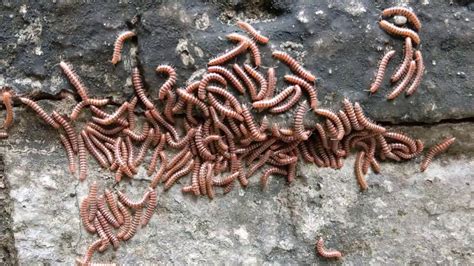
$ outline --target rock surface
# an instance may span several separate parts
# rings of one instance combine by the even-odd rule
[[[225,34],[239,30],[234,25],[234,18],[250,19],[256,27],[271,38],[270,46],[262,48],[265,66],[277,66],[281,75],[288,70],[269,57],[273,49],[288,50],[318,76],[319,98],[323,107],[338,108],[343,97],[361,102],[371,118],[395,124],[445,122],[438,125],[396,127],[424,140],[428,146],[447,135],[454,135],[459,140],[449,153],[438,158],[425,173],[418,173],[418,160],[401,164],[384,163],[381,175],[368,175],[370,189],[365,193],[359,193],[353,173],[353,156],[346,160],[344,169],[337,171],[300,164],[297,182],[289,186],[277,178],[272,179],[268,190],[262,193],[254,177],[249,188],[236,190],[211,202],[182,195],[177,185],[166,193],[159,190],[159,207],[150,224],[116,252],[110,251],[94,257],[94,261],[125,264],[184,263],[306,264],[323,262],[314,252],[315,238],[320,235],[326,238],[328,247],[341,250],[344,254],[343,264],[474,264],[472,185],[474,169],[473,119],[474,115],[472,76],[474,55],[472,30],[473,12],[462,0],[452,4],[423,1],[412,6],[424,24],[420,34],[426,70],[422,85],[414,96],[385,102],[388,86],[369,98],[366,91],[384,51],[392,47],[397,50],[396,61],[388,67],[390,73],[401,59],[402,41],[384,33],[377,24],[380,11],[396,3],[378,4],[372,1],[319,1],[315,4],[278,0],[261,1],[232,1],[232,4],[189,2],[144,5],[124,4],[115,5],[58,3],[52,4],[3,5],[0,11],[0,38],[4,44],[0,49],[0,85],[9,85],[17,91],[45,99],[40,104],[50,110],[53,106],[67,112],[75,102],[70,98],[59,100],[61,90],[72,90],[58,67],[60,59],[72,63],[93,94],[101,97],[112,96],[118,103],[132,94],[130,68],[137,64],[144,72],[147,87],[154,93],[164,80],[153,71],[159,63],[173,64],[178,70],[178,85],[183,86],[188,78],[203,74],[208,59],[233,46],[225,39]],[[15,126],[9,139],[2,142],[8,189],[0,188],[1,212],[0,232],[4,253],[0,253],[0,262],[27,264],[72,264],[75,258],[81,256],[94,238],[84,231],[79,219],[78,204],[85,196],[91,180],[99,180],[102,189],[113,185],[112,175],[91,162],[92,171],[87,181],[81,183],[67,173],[67,159],[55,131],[38,120],[30,110],[17,106]],[[109,63],[116,34],[127,29],[136,29],[138,37],[125,45],[122,62],[115,67]],[[141,168],[138,178],[119,186],[137,198],[149,181]],[[278,88],[285,86],[281,79]]]

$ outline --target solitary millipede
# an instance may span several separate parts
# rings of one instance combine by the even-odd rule
[[[450,138],[446,138],[439,143],[430,148],[425,156],[425,157],[422,162],[420,168],[421,172],[424,172],[427,168],[435,156],[447,150],[454,142],[456,138],[452,137],[448,137]]]
[[[87,87],[83,84],[79,77],[74,71],[72,67],[67,63],[63,61],[61,61],[59,65],[69,80],[70,82],[75,88],[82,99],[83,100],[89,99],[88,98],[88,91]]]
[[[175,84],[177,78],[176,71],[173,67],[166,65],[159,65],[156,69],[157,74],[158,73],[165,73],[168,75],[168,79],[165,82],[160,88],[158,93],[158,97],[161,101],[162,100],[164,99],[167,93],[167,91],[170,91]]]
[[[240,20],[235,23],[240,27],[240,28],[244,30],[252,36],[256,41],[260,43],[265,44],[269,42],[269,38],[264,36],[256,31],[254,27],[248,23]]]
[[[56,129],[59,129],[61,126],[50,116],[35,102],[27,98],[21,97],[20,96],[20,101],[24,104],[28,106],[34,110],[46,123],[50,125]]]
[[[380,62],[376,76],[374,81],[369,89],[370,93],[375,93],[380,87],[382,83],[388,63],[390,60],[395,54],[395,50],[391,50],[385,54],[382,58]]]
[[[133,37],[137,35],[133,32],[131,31],[127,31],[122,33],[117,37],[117,38],[114,45],[113,53],[111,61],[111,63],[115,65],[116,64],[120,61],[121,61],[121,51],[123,47],[123,43],[128,39]]]
[[[313,83],[316,79],[316,77],[307,70],[302,67],[296,60],[286,53],[285,52],[277,51],[272,52],[272,56],[279,60],[288,65],[291,70],[301,77]]]
[[[238,55],[242,53],[248,48],[249,44],[249,42],[245,42],[241,41],[237,46],[221,55],[213,59],[208,62],[208,66],[211,66],[220,65],[232,59]]]
[[[320,256],[321,256],[325,258],[334,258],[338,259],[342,257],[342,256],[341,252],[337,251],[328,251],[324,246],[324,241],[322,237],[317,241],[316,246],[316,250]]]

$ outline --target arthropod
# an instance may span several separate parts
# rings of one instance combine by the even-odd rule
[[[274,67],[269,67],[267,73],[268,84],[268,88],[266,93],[267,94],[262,97],[264,98],[272,98],[276,89],[277,79]]]
[[[78,148],[79,168],[79,180],[85,180],[85,179],[87,176],[87,154],[85,146],[84,141],[81,135],[79,135],[78,140]]]
[[[148,166],[147,175],[150,176],[155,172],[157,163],[158,163],[158,158],[163,149],[163,148],[167,141],[169,134],[168,133],[166,134],[162,134],[159,141],[158,145],[156,146],[149,164]],[[194,133],[192,133],[193,135],[194,137]]]
[[[133,176],[133,172],[132,174],[129,167],[127,164],[126,160],[126,156],[124,156],[123,157],[122,152],[126,152],[126,149],[122,149],[122,144],[123,142],[121,137],[118,137],[114,145],[114,152],[115,158],[120,167],[120,170],[129,176]]]
[[[207,165],[209,164],[207,161],[200,165],[200,167],[198,177],[198,182],[200,190],[200,194],[205,195],[207,195],[206,180],[206,175]]]
[[[142,127],[142,131],[141,133],[137,133],[133,131],[128,128],[125,128],[122,132],[128,137],[129,137],[135,141],[140,142],[144,141],[148,136],[149,132],[150,126],[148,122],[144,122]]]
[[[143,218],[141,223],[143,227],[144,226],[147,225],[151,218],[154,212],[157,205],[157,194],[155,190],[151,190],[148,201],[146,210]]]
[[[12,125],[13,121],[14,114],[13,113],[12,98],[11,100],[12,95],[10,91],[5,91],[2,93],[2,97],[3,103],[5,106],[6,111],[6,115],[2,128],[6,130]]]
[[[205,89],[209,92],[218,94],[222,96],[227,100],[228,100],[235,110],[236,112],[240,114],[242,112],[242,108],[240,103],[239,100],[228,91],[220,87],[214,86],[209,86]]]
[[[72,149],[72,147],[68,139],[62,134],[60,134],[60,139],[66,151],[69,163],[69,170],[73,175],[75,171],[75,162],[74,153]]]
[[[249,169],[247,172],[247,178],[249,178],[260,168],[265,165],[265,164],[268,160],[273,154],[273,151],[271,150],[267,150],[261,158],[253,165]]]
[[[98,117],[94,117],[94,115],[91,120],[92,122],[90,123],[95,123],[100,124],[95,121],[99,120],[101,120],[105,121],[106,119],[111,117],[111,115],[104,111],[100,109],[95,106],[90,106],[90,110]],[[109,123],[112,124],[117,124],[118,126],[125,127],[129,127],[127,119],[120,117],[117,118],[113,119],[114,120]],[[125,110],[123,111],[128,111],[128,103],[127,106]],[[101,126],[106,126],[105,124],[101,124]],[[98,119],[101,118],[103,119]]]
[[[405,37],[409,37],[414,41],[416,45],[419,45],[420,41],[420,39],[417,33],[412,30],[398,27],[389,22],[385,20],[381,20],[378,25],[384,30],[390,34]]]
[[[359,151],[357,154],[355,164],[355,174],[359,185],[361,189],[362,190],[366,190],[368,187],[366,179],[364,174],[362,168],[364,162],[365,152],[363,151]]]
[[[254,101],[252,104],[253,107],[259,109],[266,109],[274,106],[281,102],[295,91],[295,86],[290,86],[272,98],[268,99],[258,100],[260,101]]]
[[[255,98],[257,94],[256,90],[256,86],[254,83],[247,74],[238,64],[234,64],[233,67],[234,72],[236,73],[238,77],[242,80],[245,86],[249,92],[252,99],[256,99]]]
[[[199,126],[199,127],[195,134],[195,141],[199,154],[203,159],[207,160],[211,160],[212,161],[216,159],[215,155],[213,155],[205,145],[203,142],[204,141],[202,133],[202,126]]]
[[[272,107],[270,110],[271,113],[281,113],[286,111],[290,109],[298,102],[301,97],[302,94],[301,89],[299,85],[295,85],[293,86],[294,88],[293,95],[285,102],[279,105]]]
[[[249,42],[245,42],[241,41],[237,46],[221,55],[209,61],[208,64],[209,66],[220,65],[226,62],[240,54],[244,52],[249,46]]]
[[[409,22],[414,26],[415,30],[419,31],[421,28],[421,23],[415,13],[404,7],[393,7],[385,9],[381,12],[383,17],[388,17],[396,15],[402,15],[406,17],[408,21]]]
[[[111,63],[115,65],[116,64],[120,61],[121,61],[121,51],[123,47],[123,43],[128,39],[133,37],[137,35],[133,32],[131,31],[127,31],[122,33],[117,37],[117,38],[114,45],[113,55],[112,56]]]
[[[212,177],[213,173],[214,163],[213,165],[212,163],[207,165],[206,180],[206,186],[207,194],[208,198],[212,200],[214,197],[213,181]]]
[[[185,167],[182,169],[178,171],[177,171],[167,179],[165,184],[164,186],[164,190],[168,190],[178,179],[190,173],[193,169],[194,160],[193,162],[192,158],[190,162],[185,161],[183,162],[187,163]]]
[[[89,221],[93,221],[96,215],[97,211],[97,195],[98,185],[96,181],[93,181],[89,188],[88,201],[89,199]]]
[[[258,82],[260,86],[260,91],[254,96],[256,97],[252,99],[254,100],[261,100],[266,94],[268,87],[267,81],[263,75],[259,72],[251,67],[250,65],[246,64],[244,64],[244,68],[247,73],[254,79]]]
[[[279,60],[288,65],[291,70],[298,75],[308,81],[313,82],[316,80],[316,77],[307,70],[302,67],[296,60],[286,53],[285,52],[277,51],[272,52],[272,56]]]
[[[237,25],[242,29],[246,31],[250,35],[258,42],[264,44],[268,43],[269,40],[270,39],[257,32],[253,26],[248,23],[239,20],[238,22],[237,20]]]
[[[399,67],[392,76],[391,78],[391,82],[395,82],[399,80],[407,71],[408,70],[413,57],[413,51],[411,39],[410,37],[406,37],[405,40],[405,51],[404,58],[402,62]]]
[[[159,155],[160,155],[161,163],[160,168],[157,173],[154,175],[150,184],[150,187],[154,189],[158,184],[161,180],[162,177],[166,170],[167,166],[168,163],[167,158],[164,152],[160,152]]]
[[[198,157],[196,158],[195,158],[192,172],[191,183],[191,189],[194,195],[196,196],[200,195],[199,182],[198,177],[199,179],[199,170],[201,165],[201,161]]]
[[[417,146],[415,140],[401,133],[391,132],[386,132],[382,135],[385,137],[387,137],[401,142],[405,144],[409,147],[411,152],[416,152],[417,150]]]
[[[117,219],[107,210],[106,206],[106,202],[103,194],[98,197],[98,210],[107,221],[107,223],[109,223],[115,228],[119,228],[120,226],[120,225]]]
[[[154,129],[152,128],[150,128],[147,137],[140,148],[138,154],[133,162],[133,168],[138,167],[142,162],[143,161],[147,151],[149,148],[154,137]]]
[[[97,214],[97,218],[103,229],[107,237],[110,241],[115,249],[117,249],[119,246],[119,241],[115,235],[112,231],[107,221],[104,217],[101,212],[98,212]]]
[[[416,73],[412,83],[408,89],[406,91],[406,95],[408,96],[413,94],[416,90],[420,84],[422,79],[423,73],[425,69],[425,67],[423,61],[422,55],[420,51],[416,51],[415,54],[416,69]]]
[[[83,199],[80,206],[80,216],[82,221],[85,228],[88,232],[94,233],[96,230],[94,226],[89,220],[89,201],[88,197],[87,197]]]
[[[241,83],[233,73],[225,68],[220,66],[212,66],[208,67],[208,72],[220,74],[221,75],[228,79],[234,88],[238,90],[239,92],[243,94],[245,91],[245,89]]]
[[[268,178],[272,175],[277,175],[275,174],[282,175],[288,175],[287,171],[279,168],[277,167],[272,167],[274,168],[270,168],[264,171],[263,175],[260,177],[261,189],[264,190],[265,190],[266,187],[268,182]]]
[[[336,139],[340,141],[343,137],[345,133],[345,132],[343,124],[337,115],[331,111],[326,109],[320,109],[322,108],[314,110],[315,113],[326,117],[331,120],[336,127],[337,129]]]
[[[298,108],[295,113],[293,126],[295,134],[300,140],[304,140],[308,139],[309,136],[305,133],[305,129],[303,124],[304,116],[308,110],[309,108],[306,101],[303,101],[298,107]]]
[[[364,114],[361,106],[356,102],[354,105],[354,110],[356,118],[357,116],[357,121],[364,127],[369,130],[373,131],[377,133],[382,133],[386,131],[386,129],[385,128],[374,123],[367,118]]]
[[[159,65],[156,69],[157,74],[158,73],[165,73],[168,75],[168,79],[166,81],[160,88],[158,93],[158,97],[161,101],[162,100],[164,99],[168,91],[171,91],[172,87],[175,85],[177,77],[175,69],[173,67],[166,65]]]
[[[126,241],[127,240],[134,236],[138,229],[138,227],[140,223],[143,211],[141,208],[136,210],[134,215],[130,226],[128,231],[126,232],[122,238],[122,239]]]
[[[141,81],[141,76],[138,68],[134,67],[132,71],[132,83],[136,93],[142,102],[146,107],[146,108],[151,109],[155,108],[153,103],[149,100],[145,93],[142,80]]]
[[[214,178],[213,179],[212,184],[215,186],[222,187],[226,186],[230,183],[234,181],[238,176],[241,173],[237,172],[234,172],[236,173],[232,173],[225,177],[220,179]]]
[[[54,121],[54,119],[47,114],[37,103],[27,98],[21,97],[20,96],[20,101],[24,104],[28,106],[34,110],[45,122],[53,127],[53,128],[58,129],[61,127],[58,123]]]
[[[121,126],[110,129],[106,129],[94,123],[90,122],[88,122],[87,125],[88,126],[94,129],[104,135],[111,136],[116,134],[122,131],[123,129],[123,127]]]
[[[108,168],[109,166],[108,161],[104,154],[101,153],[92,142],[86,132],[85,130],[81,131],[81,136],[84,142],[86,147],[93,156],[99,163],[103,168]]]
[[[380,87],[384,77],[387,65],[390,60],[395,54],[395,50],[391,50],[385,54],[382,58],[379,65],[377,73],[375,79],[370,88],[370,93],[375,93]]]
[[[409,67],[408,71],[403,79],[396,87],[387,97],[388,100],[392,100],[394,99],[401,93],[405,90],[409,83],[415,71],[416,67],[416,62],[413,60],[412,60]]]
[[[132,218],[130,213],[128,209],[119,202],[117,202],[117,205],[123,218],[123,225],[120,227],[118,232],[117,233],[117,238],[122,239],[123,239],[124,235],[128,232],[131,226],[131,222]]]
[[[103,118],[92,117],[92,122],[97,123],[103,125],[110,125],[118,121],[119,118],[127,111],[128,111],[128,102],[124,102],[113,114],[109,115],[108,114]],[[128,125],[128,122],[125,123]],[[91,110],[93,109],[92,107]]]
[[[316,250],[320,256],[321,256],[325,258],[334,258],[338,259],[342,257],[342,256],[341,252],[337,251],[328,251],[324,246],[324,241],[322,237],[317,241],[316,246]]]
[[[291,75],[285,75],[284,77],[286,81],[293,84],[298,85],[308,93],[310,101],[310,106],[313,110],[317,108],[318,104],[317,93],[313,85],[310,84],[303,79],[298,77],[299,76]]]
[[[144,207],[148,198],[150,193],[153,190],[150,188],[146,190],[143,196],[140,200],[137,201],[133,201],[123,193],[121,191],[117,191],[118,198],[120,202],[121,202],[125,205],[133,209],[140,209]]]
[[[76,154],[78,151],[78,149],[77,136],[75,131],[71,124],[58,113],[54,110],[52,113],[52,118],[61,125],[64,129],[70,141],[73,150]]]
[[[456,138],[454,137],[448,137],[450,138],[446,138],[439,143],[435,145],[431,148],[428,151],[420,166],[421,173],[422,172],[424,172],[427,168],[435,156],[447,150],[454,142]]]
[[[175,140],[179,139],[177,130],[170,124],[166,121],[156,109],[152,109],[151,111],[151,115],[152,115],[154,119],[167,129],[173,136]]]
[[[191,104],[198,106],[202,111],[205,116],[209,116],[209,112],[208,107],[205,103],[194,96],[190,93],[189,93],[182,89],[177,89],[177,93],[184,101],[188,103],[188,107]]]
[[[259,49],[257,45],[253,40],[246,37],[242,35],[236,33],[232,33],[227,35],[227,38],[233,41],[244,42],[248,43],[248,49],[250,49],[251,54],[253,58],[254,63],[257,67],[261,65],[261,54]]]
[[[356,130],[357,131],[364,129],[364,127],[360,125],[355,113],[352,103],[346,98],[343,101],[343,106],[344,110],[348,117],[351,123],[352,128]]]
[[[236,119],[240,121],[243,121],[244,119],[242,115],[232,109],[225,106],[218,101],[212,94],[208,93],[208,97],[210,105],[211,105],[218,111],[224,115],[228,117],[230,117]]]
[[[95,241],[88,247],[86,252],[82,260],[79,260],[81,263],[86,265],[90,263],[91,260],[93,255],[97,249],[101,246],[103,240],[99,239]]]
[[[172,140],[171,135],[168,133],[165,134],[166,138],[166,143],[171,147],[175,149],[180,149],[184,147],[189,144],[189,141],[193,138],[196,131],[196,129],[195,128],[191,128],[187,133],[185,137],[184,137],[180,140],[176,142]]]
[[[329,149],[329,145],[327,140],[327,136],[326,132],[321,124],[317,123],[315,125],[315,129],[316,129],[319,135],[319,137],[323,146],[325,149]]]
[[[117,204],[116,200],[114,196],[110,190],[106,189],[105,189],[104,193],[106,201],[109,207],[119,224],[123,224],[124,220],[123,216],[119,210]]]
[[[185,91],[190,94],[194,93],[199,87],[200,81],[198,80],[199,81],[195,81],[186,86]],[[180,98],[179,98],[176,104],[173,108],[173,112],[176,113],[182,112],[185,105],[185,103],[184,99]]]
[[[343,134],[345,135],[349,135],[351,133],[352,129],[352,127],[349,119],[344,111],[340,110],[339,110],[338,114],[339,118],[341,121],[343,125],[345,133]]]
[[[204,75],[199,85],[198,92],[198,97],[200,100],[204,100],[206,95],[206,88],[208,84],[212,81],[219,83],[225,87],[227,86],[227,82],[224,77],[216,73],[209,73]]]
[[[74,71],[72,67],[67,63],[61,60],[60,65],[60,66],[63,71],[72,85],[75,87],[82,100],[84,100],[88,99],[88,91],[87,87],[83,84],[79,77]]]
[[[266,134],[262,132],[259,131],[259,129],[257,129],[255,122],[252,115],[246,106],[244,105],[242,108],[242,115],[250,131],[250,135],[255,139],[253,140],[262,141],[266,139]]]
[[[83,108],[89,105],[100,106],[104,106],[108,104],[109,103],[109,99],[89,99],[91,98],[84,100],[75,105],[75,107],[73,108],[69,117],[71,120],[72,121],[76,120]]]

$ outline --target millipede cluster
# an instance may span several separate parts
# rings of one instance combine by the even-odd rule
[[[123,191],[104,189],[102,193],[95,181],[91,182],[88,196],[81,200],[80,214],[85,230],[100,237],[90,245],[82,259],[76,259],[79,264],[89,264],[95,251],[103,252],[110,246],[117,250],[121,241],[127,241],[137,233],[139,227],[144,226],[150,221],[157,205],[157,186],[162,183],[165,192],[179,182],[183,184],[182,193],[214,199],[221,189],[223,194],[229,193],[238,185],[245,188],[258,171],[262,170],[259,180],[261,189],[265,190],[272,176],[283,176],[289,184],[297,178],[297,167],[300,162],[311,163],[321,167],[340,169],[352,150],[356,151],[354,170],[360,189],[365,190],[370,187],[366,177],[370,167],[375,174],[381,171],[378,160],[407,161],[421,154],[424,148],[423,142],[399,132],[392,132],[368,118],[359,103],[344,99],[340,110],[335,111],[319,106],[316,85],[317,77],[284,51],[272,51],[272,58],[282,62],[290,72],[279,78],[271,66],[266,72],[260,68],[262,61],[259,45],[267,44],[270,40],[247,23],[240,21],[236,24],[250,35],[231,33],[226,38],[236,45],[228,51],[209,61],[207,71],[200,80],[192,82],[181,88],[176,88],[177,74],[173,66],[159,65],[156,69],[157,74],[165,74],[167,79],[155,94],[165,103],[160,110],[150,96],[152,92],[145,87],[139,68],[134,67],[130,73],[135,94],[113,110],[108,108],[109,99],[92,98],[82,80],[69,63],[61,62],[60,67],[81,98],[69,115],[53,111],[49,114],[35,102],[25,97],[19,97],[20,101],[32,109],[48,124],[59,131],[60,140],[66,151],[70,171],[82,181],[87,179],[89,154],[93,157],[101,167],[112,172],[117,183],[137,175],[139,167],[144,166],[151,180],[141,199],[133,200]],[[398,81],[405,73],[397,95],[407,87],[413,74],[415,78],[407,92],[421,80],[422,68],[421,52],[412,50],[412,37],[406,36],[406,56],[393,78]],[[385,10],[383,16],[403,14],[417,31],[421,26],[415,15],[402,8]],[[120,34],[115,43],[112,61],[114,65],[119,62],[123,41],[136,35],[133,31]],[[376,91],[382,80],[387,62],[395,52],[391,52],[384,57],[372,91]],[[9,128],[13,116],[10,105],[11,94],[2,94],[8,115],[2,128]],[[325,251],[322,238],[317,242],[317,252],[325,258],[340,258],[342,253]],[[269,117],[282,113],[293,114],[289,124],[272,123]],[[76,122],[86,110],[93,114],[78,131]],[[442,144],[429,154],[426,165],[438,153],[447,148],[448,144]],[[235,60],[249,54],[252,62],[240,64]],[[278,89],[278,80],[286,83],[286,88]],[[305,119],[311,111],[315,121]],[[169,151],[174,151],[174,155],[169,158]],[[138,108],[145,110],[138,115]],[[152,151],[149,161],[147,154]]]
[[[404,38],[404,57],[397,69],[390,79],[391,83],[395,84],[395,88],[385,97],[389,100],[393,100],[398,97],[401,93],[405,92],[407,97],[408,96],[412,95],[420,85],[425,68],[422,55],[420,51],[415,49],[413,45],[418,46],[420,43],[420,38],[416,32],[420,30],[421,26],[421,23],[415,13],[404,7],[394,7],[383,10],[381,15],[383,19],[379,21],[379,25],[383,30],[392,35]],[[389,62],[395,54],[395,50],[390,50],[381,59],[377,73],[374,80],[369,89],[370,93],[374,93],[379,89],[382,84],[386,69]],[[406,17],[408,23],[413,29],[413,30],[407,27],[400,27],[395,25],[384,19],[396,15]]]

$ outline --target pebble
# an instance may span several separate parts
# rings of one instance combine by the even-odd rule
[[[397,15],[398,16],[394,16],[394,22],[397,26],[401,26],[407,23],[407,18],[405,16],[401,16]]]

